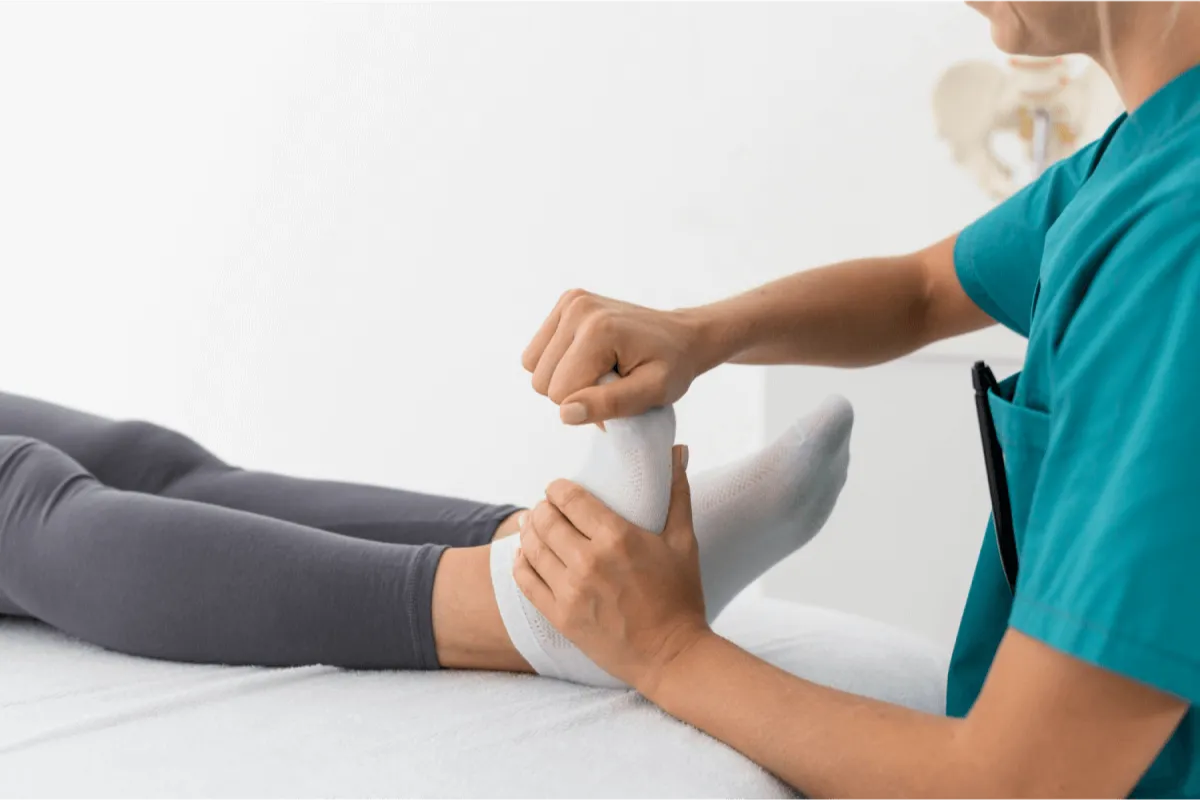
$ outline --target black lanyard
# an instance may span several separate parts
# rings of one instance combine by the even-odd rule
[[[1003,453],[997,436],[988,398],[989,391],[996,391],[998,384],[991,369],[980,360],[972,367],[972,378],[987,475],[991,497],[994,526],[1002,568],[1011,592],[1015,594],[1018,566],[1018,558]]]

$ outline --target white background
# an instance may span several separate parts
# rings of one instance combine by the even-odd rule
[[[554,407],[530,391],[519,353],[560,293],[573,285],[664,308],[704,302],[802,268],[849,257],[902,251],[946,236],[989,206],[935,135],[929,99],[938,74],[957,59],[994,56],[985,22],[960,4],[445,4],[436,6],[92,3],[0,5],[0,387],[115,416],[147,418],[180,428],[235,464],[507,501],[530,502],[549,479],[571,472],[588,435],[561,429]],[[702,379],[680,407],[680,434],[700,469],[748,451],[790,414],[757,369],[728,367]],[[887,618],[894,585],[858,582],[854,595],[793,592]],[[948,529],[942,518],[937,535],[963,537],[944,605],[960,604],[980,531]],[[871,454],[909,446],[912,432],[866,422],[860,407],[860,435],[869,430]],[[908,617],[893,620],[944,639],[946,619]],[[1014,351],[1008,338],[986,335],[963,351]],[[868,389],[875,399],[907,392],[901,375]],[[963,488],[930,482],[922,504]]]

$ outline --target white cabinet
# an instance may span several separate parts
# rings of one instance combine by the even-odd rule
[[[887,365],[857,371],[801,367],[766,370],[765,433],[770,441],[827,394],[837,391],[850,399],[856,409],[849,480],[830,521],[814,541],[767,574],[757,588],[769,596],[849,611],[912,630],[949,648],[953,642],[990,509],[970,373],[975,357],[986,359],[1000,378],[1019,369],[1023,342],[1006,334],[993,331],[923,351]]]

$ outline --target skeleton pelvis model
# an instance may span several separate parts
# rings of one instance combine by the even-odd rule
[[[1120,110],[1120,102],[1112,83],[1100,68],[1091,62],[1081,71],[1071,69],[1071,63],[1062,58],[1013,57],[1005,67],[984,60],[959,63],[947,70],[936,86],[933,103],[939,135],[949,143],[956,161],[969,171],[988,194],[998,201],[1014,193],[1022,181],[1017,166],[1004,161],[996,151],[997,134],[1015,134],[1021,145],[1020,150],[1033,177],[1102,132]]]

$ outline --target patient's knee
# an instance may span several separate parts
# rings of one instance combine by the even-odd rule
[[[86,470],[56,448],[37,439],[21,436],[0,436],[0,492],[8,494],[30,486],[56,482],[60,479],[79,474],[86,474]]]
[[[0,436],[0,507],[3,511],[0,521],[0,551],[9,539],[13,529],[22,527],[26,519],[42,519],[76,488],[95,481],[94,477],[72,458],[54,447],[39,440],[23,437]],[[0,556],[0,567],[6,560]]]
[[[94,473],[101,482],[115,488],[144,493],[157,494],[182,478],[203,468],[224,466],[222,462],[192,439],[175,431],[153,423],[139,420],[113,422],[104,432]]]

